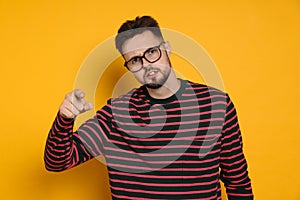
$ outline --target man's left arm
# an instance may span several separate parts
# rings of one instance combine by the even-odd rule
[[[220,177],[226,188],[227,195],[229,200],[252,200],[253,196],[250,178],[249,179],[247,168],[247,163],[243,151],[243,147],[242,138],[238,122],[237,114],[233,103],[227,94],[227,102],[225,118],[224,124],[223,126],[221,142],[222,142],[221,153],[221,161],[220,166],[221,168]]]

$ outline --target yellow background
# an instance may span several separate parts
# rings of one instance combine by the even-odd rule
[[[115,1],[87,0],[83,1],[33,0],[22,0],[8,1],[0,0],[0,41],[1,133],[0,146],[1,158],[1,174],[0,199],[9,200],[30,199],[34,200],[99,199],[110,199],[108,181],[105,166],[95,159],[78,167],[62,173],[50,173],[45,170],[43,164],[43,153],[46,137],[59,106],[66,93],[73,89],[74,80],[81,64],[90,52],[100,43],[115,34],[119,26],[124,20],[133,18],[137,15],[151,15],[157,19],[162,27],[172,29],[188,35],[204,47],[217,65],[225,85],[225,89],[230,95],[236,106],[243,136],[245,153],[247,158],[255,195],[258,200],[300,200],[299,166],[300,162],[299,109],[300,95],[299,91],[300,45],[300,0],[264,1],[259,0],[245,1],[209,1],[175,0],[156,1]],[[196,81],[190,72],[192,81]]]

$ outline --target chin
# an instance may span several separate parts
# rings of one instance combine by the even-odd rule
[[[150,83],[149,84],[145,84],[146,87],[152,89],[157,89],[163,86],[161,85],[163,84]]]

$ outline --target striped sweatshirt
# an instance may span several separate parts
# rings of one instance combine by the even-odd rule
[[[129,199],[133,200],[144,199],[179,199],[183,200],[194,199],[206,199],[221,200],[220,180],[225,184],[228,200],[244,200],[253,199],[251,184],[247,169],[247,165],[242,148],[242,139],[235,108],[227,93],[220,91],[215,88],[181,79],[181,87],[174,95],[166,99],[156,99],[151,97],[144,86],[134,89],[122,96],[108,100],[107,104],[96,112],[95,116],[84,123],[75,131],[73,130],[74,120],[65,118],[58,113],[55,119],[47,139],[44,158],[46,169],[50,171],[62,171],[74,167],[99,155],[103,155],[106,160],[112,199]]]

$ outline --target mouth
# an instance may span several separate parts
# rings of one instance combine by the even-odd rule
[[[150,71],[146,73],[145,77],[149,79],[152,79],[153,78],[158,74],[159,70],[150,70]]]

